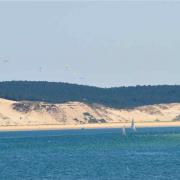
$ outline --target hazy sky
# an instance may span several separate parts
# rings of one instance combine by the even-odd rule
[[[56,2],[52,3],[44,2],[0,2],[0,81],[9,80],[38,80],[59,81],[100,86],[107,87],[112,86],[154,84],[180,84],[180,2],[95,2]]]

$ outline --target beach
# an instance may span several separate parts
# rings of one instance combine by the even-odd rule
[[[0,131],[26,131],[43,130],[58,130],[75,129],[94,129],[111,128],[122,128],[124,125],[127,129],[128,128],[131,126],[131,123],[103,123],[99,124],[94,124],[70,125],[46,125],[48,124],[42,125],[28,125],[4,126],[0,126]],[[151,127],[180,127],[180,122],[143,122],[139,123],[136,123],[136,127],[138,128]]]

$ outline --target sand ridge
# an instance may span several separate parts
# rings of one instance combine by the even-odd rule
[[[87,104],[80,102],[69,102],[61,104],[53,104],[41,102],[19,101],[13,101],[0,98],[0,127],[20,127],[49,126],[50,129],[56,126],[59,128],[65,127],[63,128],[74,126],[79,128],[84,127],[93,127],[95,126],[100,127],[113,126],[111,127],[121,126],[121,124],[127,124],[131,122],[132,118],[134,118],[135,122],[142,126],[143,123],[147,125],[151,123],[152,127],[154,124],[170,122],[177,127],[180,121],[180,103],[164,104],[151,105],[133,108],[131,109],[116,109],[95,104]]]

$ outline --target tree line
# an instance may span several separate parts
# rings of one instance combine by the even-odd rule
[[[180,85],[168,85],[146,86],[139,86],[123,87],[103,88],[81,85],[58,82],[34,81],[5,81],[0,83],[0,98],[4,98],[7,99],[20,101],[24,100],[31,101],[42,101],[52,103],[62,103],[70,101],[76,101],[88,103],[93,104],[91,103],[103,104],[101,105],[117,108],[131,108],[139,106],[156,104],[165,103],[169,103],[180,102]]]

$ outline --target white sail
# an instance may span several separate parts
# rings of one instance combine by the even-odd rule
[[[133,118],[131,124],[131,128],[134,132],[138,131],[136,129],[135,123]]]
[[[122,135],[124,135],[125,137],[126,133],[126,129],[124,125],[122,128]]]

